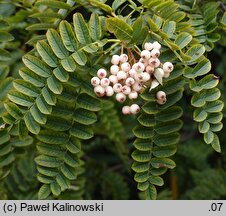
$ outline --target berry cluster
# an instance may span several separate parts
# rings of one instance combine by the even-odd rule
[[[134,101],[138,96],[138,94],[142,92],[147,86],[150,86],[150,90],[155,89],[160,83],[162,86],[163,78],[168,78],[173,69],[173,64],[169,62],[161,63],[159,59],[161,46],[157,41],[153,43],[145,43],[144,49],[140,54],[140,59],[132,65],[128,62],[129,58],[128,58],[127,54],[113,55],[111,61],[112,65],[110,68],[110,72],[111,76],[107,77],[108,74],[106,70],[102,68],[97,71],[97,76],[91,79],[91,83],[94,87],[95,94],[99,97],[107,96],[109,97],[115,94],[117,95],[115,97],[118,102],[123,103],[128,98]],[[139,112],[141,108],[136,104],[129,106],[124,106],[122,109],[123,114],[135,114]],[[165,92],[161,91],[156,93],[157,103],[162,104],[166,103],[166,96]]]

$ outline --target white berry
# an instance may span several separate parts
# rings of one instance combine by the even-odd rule
[[[157,49],[160,50],[161,48],[161,44],[156,41],[151,45],[153,45],[153,49]]]
[[[131,67],[129,63],[127,62],[123,63],[121,65],[121,70],[127,72],[131,69]]]
[[[111,61],[112,64],[114,65],[118,65],[120,61],[120,56],[118,55],[113,55]]]
[[[130,106],[130,111],[132,114],[136,114],[140,112],[140,108],[139,105],[135,104],[134,104]]]
[[[149,51],[153,49],[153,44],[149,42],[148,42],[144,44],[144,49]]]
[[[114,84],[118,82],[118,79],[116,75],[110,75],[109,78],[110,82]]]
[[[132,67],[135,71],[139,72],[143,72],[145,68],[145,65],[143,63],[139,62],[137,63],[135,63]]]
[[[114,91],[112,87],[111,86],[107,86],[105,89],[106,96],[110,97],[111,96],[114,94]]]
[[[123,106],[122,109],[122,113],[125,115],[129,115],[130,113],[130,107],[128,106]]]
[[[145,70],[146,70],[147,73],[152,74],[153,74],[155,69],[153,69],[155,68],[150,66],[150,65],[148,65]]]
[[[97,75],[100,79],[105,78],[107,74],[106,70],[101,68],[101,70],[100,68],[97,72]]]
[[[106,87],[109,86],[110,82],[111,81],[107,78],[105,78],[101,79],[101,83],[100,81],[102,87]]]
[[[119,71],[117,74],[117,76],[118,80],[122,80],[127,78],[127,76],[126,72],[122,71]]]
[[[151,57],[154,58],[158,58],[160,56],[160,52],[159,49],[153,49],[150,53]]]
[[[132,68],[129,72],[130,77],[134,78],[134,77],[136,74],[137,73],[135,69]]]
[[[166,62],[163,64],[163,68],[164,72],[165,72],[169,73],[173,71],[174,67],[172,63],[170,62]]]
[[[132,100],[137,98],[138,97],[138,93],[136,91],[132,91],[128,96],[130,100],[131,99]]]
[[[149,73],[145,72],[143,73],[142,74],[142,81],[146,82],[150,80],[151,77]]]
[[[157,58],[150,58],[149,60],[149,64],[150,66],[155,68],[159,67],[160,63],[160,60]]]
[[[105,95],[105,89],[101,86],[96,86],[94,89],[95,94],[99,97],[101,97]]]
[[[121,93],[117,93],[116,96],[116,100],[121,103],[123,103],[126,99],[126,98],[125,94],[124,94],[120,92]]]
[[[156,94],[157,99],[160,100],[166,99],[166,93],[163,91],[158,91]]]
[[[144,59],[150,59],[151,55],[151,53],[147,50],[143,50],[141,53],[141,57]]]
[[[140,57],[139,62],[143,63],[146,68],[148,65],[148,60],[150,59],[145,59],[141,58]]]
[[[122,62],[123,63],[128,61],[128,56],[125,54],[121,54],[120,57],[120,62]]]
[[[165,104],[167,100],[166,98],[164,99],[157,99],[157,103],[161,105]]]
[[[115,83],[117,84],[114,84],[113,88],[114,92],[118,93],[121,92],[122,88],[122,85],[119,83]]]
[[[133,90],[138,92],[142,89],[142,85],[138,82],[134,82],[136,83],[132,86]]]
[[[139,73],[136,73],[134,77],[135,80],[139,82],[143,81],[143,77],[142,76],[143,72]]]
[[[119,66],[117,65],[112,65],[110,68],[110,70],[111,74],[116,75],[119,71]]]
[[[98,86],[100,83],[100,79],[97,77],[93,77],[91,80],[91,84],[94,86]]]
[[[132,86],[135,82],[135,81],[132,77],[128,77],[130,78],[127,78],[125,83],[126,83],[127,86]]]
[[[122,94],[123,92],[126,96],[127,95],[131,93],[131,88],[128,86],[123,86],[122,89]]]

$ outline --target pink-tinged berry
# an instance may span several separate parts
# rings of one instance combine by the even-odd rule
[[[132,86],[135,82],[135,81],[132,77],[128,77],[130,78],[127,78],[125,84],[128,86]]]
[[[149,51],[153,49],[153,44],[149,42],[148,42],[144,44],[144,49]]]
[[[126,98],[125,94],[124,94],[120,92],[121,93],[117,93],[116,96],[116,100],[121,103],[123,103],[126,99]]]
[[[127,76],[126,72],[122,71],[119,71],[117,74],[118,81],[119,80],[123,80],[127,78]]]
[[[164,99],[157,99],[157,103],[161,105],[165,104],[167,100],[166,98]]]
[[[100,83],[100,79],[97,77],[93,77],[91,80],[91,84],[94,86],[98,86]]]
[[[159,67],[160,64],[160,60],[157,58],[150,58],[149,61],[149,66],[156,68]]]
[[[153,49],[150,54],[151,54],[151,57],[154,58],[158,58],[160,56],[160,52],[159,49]]]
[[[156,94],[157,99],[160,100],[166,99],[166,93],[163,91],[158,91]]]
[[[122,85],[120,83],[116,83],[115,85],[114,83],[113,89],[115,93],[118,93],[122,91]]]
[[[140,112],[140,109],[139,105],[135,104],[134,104],[130,106],[130,110],[131,114],[136,114]]]
[[[111,74],[116,75],[119,71],[119,66],[117,65],[112,65],[110,68],[110,70]]]
[[[151,54],[148,50],[144,50],[141,52],[141,56],[142,58],[147,60],[150,59],[151,55]]]
[[[123,63],[121,65],[121,70],[127,72],[131,69],[131,67],[129,63],[127,62]]]
[[[127,62],[128,60],[128,56],[125,54],[121,54],[120,57],[120,62],[123,63]]]
[[[99,97],[103,97],[105,94],[105,89],[101,86],[96,86],[94,89],[95,94]]]
[[[152,74],[154,73],[155,69],[156,68],[149,66],[151,65],[148,65],[145,70],[146,70],[147,73]]]
[[[107,75],[107,73],[105,69],[99,69],[97,72],[97,76],[101,79],[105,78]]]
[[[123,92],[126,96],[127,95],[131,93],[131,88],[130,87],[125,85],[125,86],[122,87],[122,94]]]
[[[134,81],[141,82],[142,82],[143,77],[142,76],[143,72],[135,74],[134,79],[136,80]]]
[[[128,95],[129,99],[133,100],[137,98],[138,97],[138,93],[135,91],[133,91]]]
[[[100,82],[102,87],[106,87],[110,85],[110,80],[108,78],[104,78],[100,80],[102,81]]]
[[[129,72],[130,77],[134,78],[134,77],[136,74],[137,73],[135,69],[132,68]]]
[[[164,72],[169,73],[173,71],[174,67],[172,63],[170,62],[166,62],[163,64],[163,68]]]
[[[153,49],[157,49],[160,50],[161,48],[161,44],[156,41],[151,45],[153,45]]]
[[[118,65],[120,61],[120,56],[118,55],[113,55],[111,61],[112,64],[114,65]]]
[[[145,67],[145,65],[143,63],[139,62],[137,63],[135,63],[132,67],[135,71],[139,72],[139,73],[144,71]]]
[[[122,109],[122,113],[125,115],[129,115],[130,113],[130,107],[128,106],[123,106]]]
[[[113,88],[111,86],[107,86],[105,89],[105,92],[106,96],[110,97],[113,96],[114,92]]]
[[[139,62],[143,63],[146,68],[148,65],[148,60],[150,59],[145,59],[141,58],[140,57]]]
[[[142,81],[145,82],[149,81],[151,77],[149,73],[145,72],[143,72],[142,75]]]
[[[116,75],[110,75],[109,78],[110,82],[114,84],[116,84],[118,81],[118,79]]]
[[[135,82],[135,83],[132,87],[133,91],[139,92],[142,88],[142,86],[139,82]]]

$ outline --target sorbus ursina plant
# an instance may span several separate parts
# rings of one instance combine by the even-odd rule
[[[223,58],[221,49],[225,44],[225,5],[222,1],[164,0],[137,0],[133,1],[103,0],[47,0],[10,1],[0,3],[0,197],[7,199],[134,199],[198,198],[199,190],[218,180],[222,190],[211,193],[213,199],[225,196],[223,183],[225,178],[224,166],[225,160],[222,156],[215,156],[210,146],[217,152],[221,152],[220,139],[224,139],[222,133],[224,100],[224,85],[218,85],[221,77],[225,82],[221,66],[225,61],[218,63],[212,62],[217,71],[211,70],[211,61],[217,54]],[[207,157],[212,154],[220,162],[209,165]],[[198,179],[210,172],[208,185],[205,181],[199,183]],[[160,189],[158,197],[156,187],[165,185],[166,190]],[[188,183],[187,178],[194,179],[196,186],[191,185],[192,180]],[[178,196],[178,187],[184,192]],[[202,148],[202,141],[209,145]],[[178,174],[182,180],[175,180]],[[189,174],[183,171],[189,169]]]

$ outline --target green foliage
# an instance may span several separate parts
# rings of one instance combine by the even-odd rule
[[[38,198],[37,190],[38,188],[38,182],[36,178],[36,168],[34,162],[34,157],[28,157],[28,155],[25,155],[24,158],[19,160],[17,164],[12,167],[11,172],[6,178],[5,183],[5,185],[7,189],[10,193],[8,195],[8,199],[16,199],[20,200],[23,199],[34,200]]]
[[[225,198],[225,154],[219,155],[203,144],[197,130],[203,135],[203,140],[217,152],[225,152],[225,148],[219,144],[226,139],[221,131],[225,118],[224,102],[225,82],[223,71],[225,61],[217,62],[216,54],[224,60],[223,52],[225,44],[225,6],[223,2],[182,0],[127,1],[65,0],[49,0],[13,1],[0,2],[0,180],[0,197],[7,199],[136,199],[176,199],[216,199]],[[100,67],[109,68],[111,55],[119,54],[121,49],[138,60],[137,51],[142,50],[145,42],[152,42],[156,40],[162,45],[160,62],[171,61],[174,65],[174,70],[161,86],[148,92],[149,85],[136,102],[143,108],[138,116],[129,117],[120,115],[121,106],[106,98],[100,99],[95,96],[90,81]],[[167,102],[163,105],[156,104],[156,93],[159,89],[167,94]],[[130,163],[137,187],[142,192],[138,195],[128,169]],[[158,193],[156,188],[163,185],[167,186]],[[219,188],[215,187],[215,182],[219,182]],[[182,193],[178,195],[177,186]],[[173,172],[166,171],[175,168]]]
[[[114,104],[110,101],[103,101],[102,104],[102,108],[100,112],[98,113],[99,115],[99,124],[98,124],[96,129],[95,134],[106,135],[109,139],[115,143],[115,145],[117,152],[123,161],[124,163],[128,163],[128,148],[126,144],[126,141],[125,132],[123,128],[122,122],[120,120],[116,110],[115,111]]]

